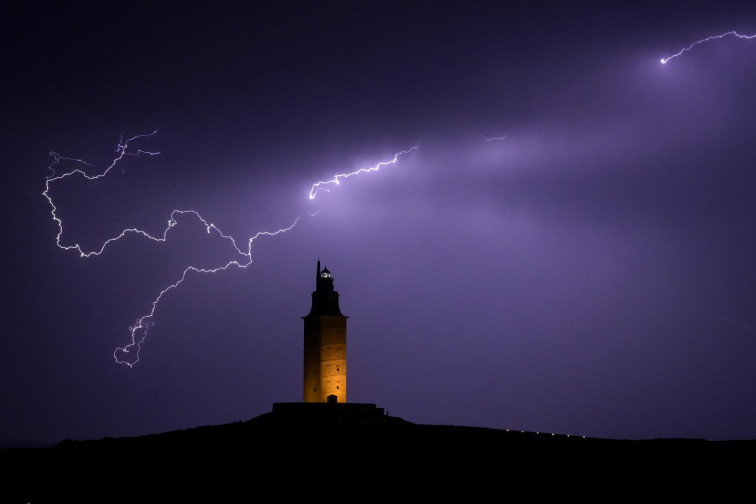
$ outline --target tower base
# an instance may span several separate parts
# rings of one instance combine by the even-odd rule
[[[359,423],[388,422],[389,417],[384,413],[384,409],[370,403],[323,403],[287,402],[285,403],[274,403],[271,415],[278,420],[289,422],[314,422]]]

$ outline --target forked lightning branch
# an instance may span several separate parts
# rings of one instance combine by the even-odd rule
[[[262,231],[240,243],[233,236],[225,234],[220,228],[206,219],[195,210],[189,209],[174,209],[171,213],[163,232],[156,236],[136,227],[124,229],[114,236],[105,240],[99,247],[87,251],[79,242],[69,242],[65,234],[64,225],[51,194],[51,189],[53,185],[71,177],[79,177],[89,180],[95,180],[105,177],[114,167],[130,157],[155,156],[161,153],[139,149],[135,146],[140,140],[157,135],[157,130],[150,133],[136,135],[125,140],[121,138],[116,148],[116,156],[107,168],[98,172],[93,165],[79,158],[65,157],[55,152],[49,152],[53,160],[49,166],[50,173],[45,180],[45,189],[42,194],[49,204],[52,219],[57,225],[56,245],[63,250],[75,250],[83,259],[102,255],[109,246],[129,235],[135,235],[159,243],[164,243],[169,239],[171,232],[179,223],[177,216],[187,215],[196,219],[204,226],[207,233],[215,235],[231,243],[235,250],[236,257],[226,262],[221,261],[215,268],[204,268],[191,265],[185,268],[178,279],[161,290],[153,300],[147,313],[136,318],[135,322],[129,327],[130,339],[127,344],[116,348],[113,353],[113,357],[117,363],[132,367],[139,362],[141,348],[147,337],[149,329],[155,324],[154,319],[160,302],[164,296],[181,285],[190,273],[214,273],[232,268],[245,269],[253,263],[252,251],[253,243],[261,236],[275,236],[292,230],[300,221],[301,215],[296,217],[286,226],[273,231]],[[390,160],[380,162],[374,166],[336,175],[330,179],[313,184],[308,197],[314,200],[319,190],[328,190],[329,185],[338,185],[342,180],[355,175],[377,171],[387,165],[396,164],[401,157],[420,147],[417,145],[397,153]],[[74,166],[66,171],[58,171],[69,164]]]

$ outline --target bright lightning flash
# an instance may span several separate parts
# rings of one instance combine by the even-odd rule
[[[216,226],[205,219],[196,210],[173,210],[162,235],[154,236],[138,228],[127,228],[115,236],[105,240],[99,248],[87,251],[80,244],[66,245],[61,241],[64,232],[62,220],[57,216],[57,209],[50,194],[51,185],[68,177],[77,176],[90,180],[94,180],[104,177],[126,156],[155,155],[160,153],[130,148],[130,143],[155,135],[157,131],[151,133],[134,136],[124,141],[122,137],[116,149],[118,155],[106,169],[100,173],[92,175],[86,172],[83,167],[91,168],[95,166],[80,159],[65,157],[50,151],[53,160],[49,167],[51,173],[46,179],[43,194],[51,208],[52,219],[57,225],[56,245],[63,250],[76,250],[81,257],[100,256],[108,245],[130,234],[135,234],[155,242],[164,243],[168,240],[169,232],[178,225],[177,216],[188,215],[195,218],[203,224],[208,234],[216,234],[221,238],[230,242],[236,251],[237,257],[215,268],[186,267],[178,280],[164,288],[152,301],[151,308],[147,314],[140,316],[130,328],[130,342],[126,345],[115,349],[113,355],[116,362],[132,367],[139,362],[139,353],[149,330],[155,323],[153,319],[161,299],[170,291],[179,287],[190,272],[199,273],[214,273],[234,267],[245,269],[253,263],[252,246],[255,240],[262,236],[275,236],[292,230],[300,220],[300,215],[288,226],[274,231],[261,231],[248,239],[244,248],[240,248],[233,237],[225,234]],[[366,172],[375,171],[388,164],[395,164],[400,156],[408,153],[420,147],[416,145],[409,149],[398,153],[391,160],[382,162],[373,167],[359,170],[351,173],[337,175],[331,180],[313,184],[310,194],[311,200],[323,186],[334,183],[338,185],[339,179]],[[64,161],[73,163],[80,167],[57,175],[56,167]],[[311,216],[316,216],[320,211],[314,213],[306,212]]]
[[[340,179],[345,179],[349,177],[363,173],[378,171],[381,167],[392,164],[396,164],[401,156],[405,155],[419,148],[419,143],[406,150],[396,153],[392,159],[388,161],[383,161],[369,168],[362,168],[352,172],[335,175],[332,179],[324,181],[317,182],[312,185],[309,195],[310,200],[314,199],[320,190],[325,190],[327,193],[329,190],[326,186],[333,184],[338,185],[340,184]]]
[[[666,58],[661,58],[660,60],[661,64],[665,64],[672,59],[677,57],[690,50],[697,45],[710,41],[717,39],[721,39],[729,36],[733,36],[742,39],[751,39],[756,37],[756,34],[752,35],[743,35],[739,34],[735,31],[731,31],[718,35],[710,36],[704,39],[699,40],[682,49],[678,52]]]

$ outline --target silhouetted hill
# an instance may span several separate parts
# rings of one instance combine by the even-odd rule
[[[756,498],[754,475],[756,441],[717,442],[692,439],[665,439],[630,441],[532,433],[470,427],[416,424],[375,411],[319,410],[304,410],[286,404],[249,421],[128,438],[110,438],[88,441],[64,441],[52,448],[33,450],[2,450],[4,502],[173,502],[189,500],[195,502],[282,500],[303,497],[340,501],[356,499],[385,500],[465,498],[528,501],[575,499],[596,502],[634,501],[743,502]]]

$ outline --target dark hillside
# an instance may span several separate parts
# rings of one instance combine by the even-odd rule
[[[4,502],[142,502],[191,500],[195,502],[250,502],[321,494],[342,501],[349,495],[374,501],[404,497],[422,499],[457,497],[471,498],[498,495],[496,500],[535,501],[566,498],[608,502],[625,499],[651,501],[735,502],[753,500],[756,441],[715,442],[700,440],[666,439],[639,441],[625,441],[467,427],[413,424],[396,417],[305,415],[294,412],[283,415],[273,412],[246,421],[131,438],[108,438],[90,441],[65,441],[47,450],[3,450]]]

